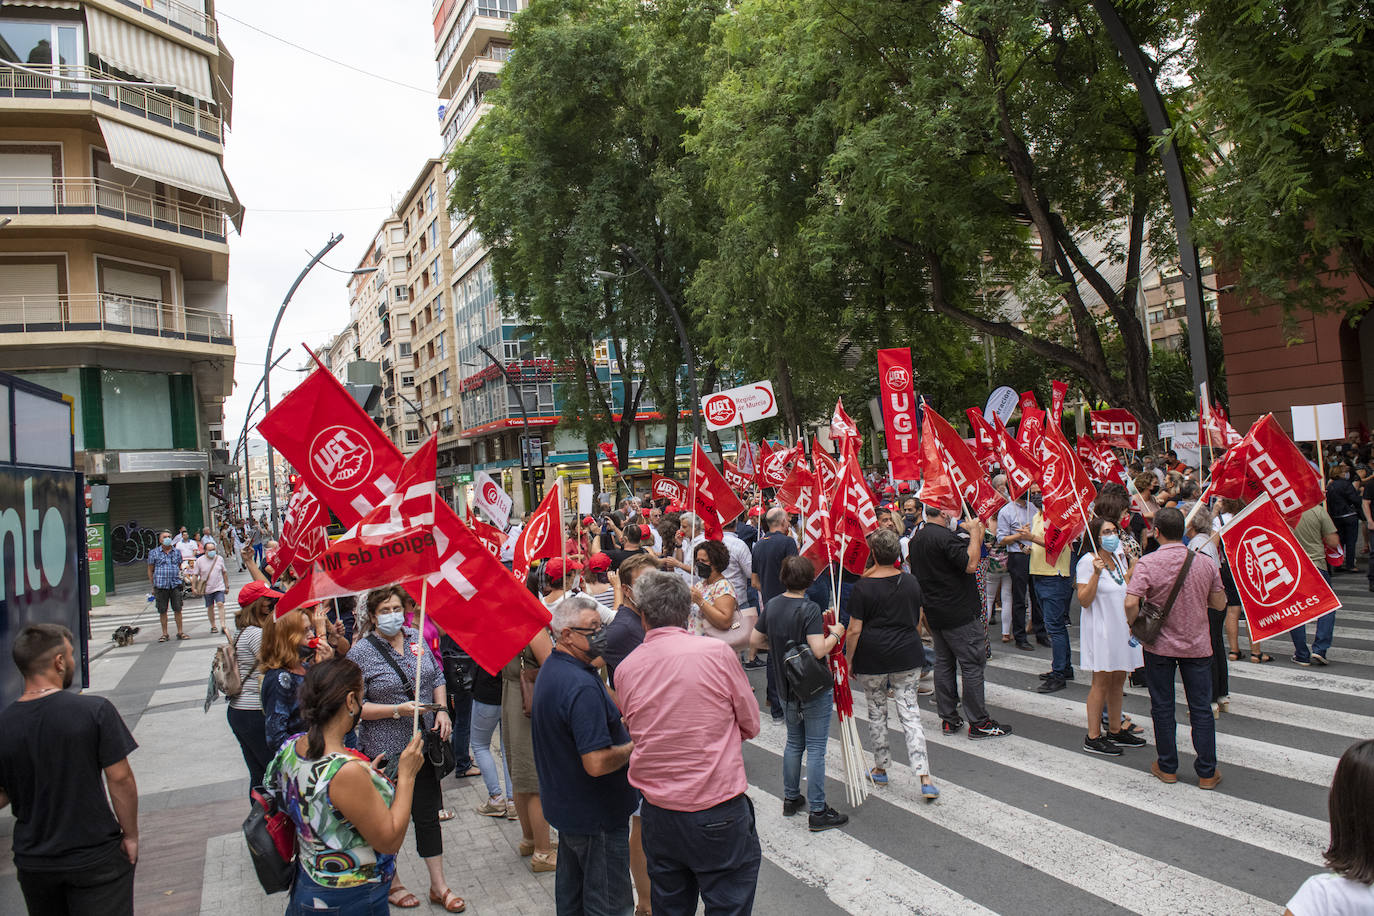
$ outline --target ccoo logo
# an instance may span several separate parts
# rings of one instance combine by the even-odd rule
[[[311,459],[323,483],[332,489],[340,491],[352,489],[369,479],[373,461],[371,448],[361,436],[351,427],[337,425],[327,427],[315,436],[310,447]]]

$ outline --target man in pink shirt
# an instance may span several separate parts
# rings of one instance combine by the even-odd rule
[[[1212,651],[1207,608],[1224,609],[1227,600],[1216,563],[1208,556],[1190,552],[1183,542],[1185,522],[1182,512],[1173,507],[1158,510],[1153,521],[1160,547],[1138,560],[1127,586],[1125,609],[1128,620],[1134,622],[1143,602],[1164,606],[1190,555],[1192,562],[1155,642],[1143,645],[1145,677],[1149,689],[1158,760],[1150,765],[1152,774],[1165,783],[1176,783],[1179,763],[1175,735],[1175,667],[1182,681],[1187,701],[1199,788],[1214,789],[1221,779],[1216,760],[1215,721],[1211,706],[1211,659]]]
[[[742,742],[759,734],[759,707],[736,654],[721,641],[686,633],[691,597],[687,583],[671,573],[650,571],[635,580],[635,597],[646,628],[645,640],[615,670],[620,707],[635,746],[629,762],[629,782],[643,793],[642,820],[643,844],[652,885],[652,909],[658,916],[690,916],[697,911],[698,897],[712,916],[746,915],[752,911],[761,854],[742,756]]]

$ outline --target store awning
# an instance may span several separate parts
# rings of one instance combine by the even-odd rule
[[[110,119],[97,118],[111,162],[116,167],[141,176],[237,206],[219,159],[214,155]]]
[[[109,15],[89,5],[85,7],[89,51],[117,68],[145,80],[171,85],[185,93],[208,102],[215,101],[208,57],[125,20]]]

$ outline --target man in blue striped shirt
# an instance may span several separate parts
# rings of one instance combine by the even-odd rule
[[[167,615],[169,603],[174,613],[178,639],[189,639],[183,628],[182,613],[182,588],[181,553],[174,548],[171,531],[165,530],[159,533],[160,546],[149,553],[147,566],[149,583],[153,589],[157,611],[160,617],[162,633],[159,642],[165,642],[169,640]]]

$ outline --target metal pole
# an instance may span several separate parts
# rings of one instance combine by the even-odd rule
[[[1189,347],[1192,364],[1195,402],[1200,404],[1208,382],[1205,316],[1203,310],[1202,287],[1197,250],[1192,238],[1191,221],[1193,210],[1190,191],[1175,142],[1169,138],[1160,144],[1162,162],[1175,223],[1189,331]],[[1163,101],[1142,50],[1111,0],[1092,0],[1092,4],[1105,26],[1135,84],[1152,133],[1156,140],[1167,137],[1172,125]],[[1144,329],[1148,339],[1148,324]]]
[[[277,332],[284,313],[296,291],[312,268],[343,239],[343,234],[334,234],[320,251],[314,255],[295,280],[289,289],[276,315],[270,334],[265,357],[263,381],[264,402],[267,411],[271,411],[270,390],[270,373],[272,366],[272,352]],[[274,459],[273,450],[269,441],[267,448],[267,458],[269,487],[270,515],[269,530],[276,536],[278,523]]]
[[[667,306],[675,325],[686,362],[688,371],[694,432],[695,439],[699,441],[701,436],[700,396],[698,391],[695,370],[694,352],[682,318],[671,296],[656,275],[629,245],[621,243],[620,248],[650,280]]]
[[[416,414],[423,434],[427,439],[430,433],[422,411],[417,405],[402,393],[401,395],[399,385],[395,390],[397,396],[413,409]]]
[[[251,506],[248,500],[248,453],[246,441],[246,434],[251,418],[257,407],[257,396],[263,386],[266,374],[259,381],[250,399],[250,406],[246,412],[243,426],[234,457],[234,463],[237,464],[237,449],[242,449],[244,453],[244,468],[245,474],[243,491],[246,513],[251,517]],[[289,346],[270,366],[274,369],[292,351]]]
[[[526,502],[526,512],[530,511],[530,507],[534,501],[533,497],[536,492],[533,477],[533,470],[528,460],[527,450],[529,439],[529,420],[523,397],[523,390],[512,382],[505,366],[482,344],[477,344],[478,348],[501,372],[508,386],[515,390],[520,408],[523,432],[523,439],[520,449],[521,466],[525,484],[528,488]]]

